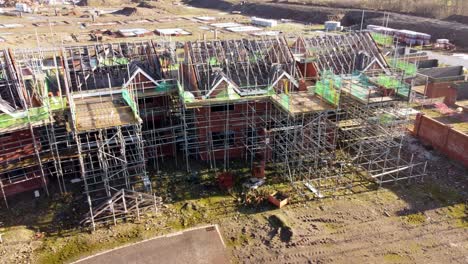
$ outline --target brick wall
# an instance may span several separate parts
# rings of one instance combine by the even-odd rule
[[[10,133],[4,134],[0,136],[0,163],[10,160],[16,159],[34,154],[34,144],[33,139],[29,130],[23,130]],[[37,141],[38,140],[37,135],[35,135]],[[40,149],[40,145],[38,145],[39,150]]]
[[[453,105],[457,99],[457,91],[456,89],[452,87],[454,83],[455,82],[437,82],[433,83],[429,83],[427,87],[426,94],[427,98],[435,98],[444,97],[444,103],[448,105]]]
[[[215,159],[223,159],[226,154],[231,158],[239,158],[244,157],[247,153],[244,143],[245,139],[242,135],[248,127],[246,123],[245,116],[248,110],[247,104],[235,104],[229,112],[225,111],[214,112],[210,106],[205,106],[197,109],[195,113],[197,122],[197,128],[198,140],[200,144],[200,158],[203,160],[210,160],[209,148],[209,144],[212,139],[208,135],[215,133],[233,133],[233,139],[227,153],[225,153],[224,147],[220,146],[217,150],[216,147],[211,154],[213,154]],[[257,115],[261,115],[271,107],[268,102],[256,102],[254,107]],[[264,135],[264,128],[259,128],[255,131],[259,137]],[[225,122],[228,120],[227,126]]]
[[[431,144],[434,148],[443,153],[452,159],[462,162],[466,166],[468,166],[468,135],[454,129],[450,126],[437,121],[420,113],[417,115],[413,132],[421,141],[427,144]]]

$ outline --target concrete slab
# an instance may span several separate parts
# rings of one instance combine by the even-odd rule
[[[206,226],[200,228],[192,229],[155,238],[105,252],[80,260],[74,263],[85,264],[102,264],[135,263],[141,264],[158,263],[169,263],[182,264],[189,263],[193,264],[200,263],[206,264],[210,263],[217,264],[229,263],[229,261],[222,238],[217,226]]]

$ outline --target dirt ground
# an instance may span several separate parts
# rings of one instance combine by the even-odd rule
[[[173,41],[181,41],[203,39],[204,35],[208,39],[214,39],[214,27],[209,24],[233,22],[242,24],[249,23],[250,18],[243,15],[226,13],[218,10],[192,7],[176,1],[165,0],[146,2],[139,4],[132,2],[119,5],[118,0],[106,1],[96,6],[66,6],[57,8],[57,16],[54,9],[44,7],[34,14],[25,14],[21,17],[0,14],[0,24],[19,24],[23,26],[0,29],[0,36],[5,42],[0,41],[0,48],[28,48],[47,47],[60,45],[87,44],[94,44],[98,41],[106,42],[133,41],[144,39],[169,39]],[[121,29],[143,28],[153,32],[157,29],[182,28],[192,34],[188,36],[170,36],[163,37],[155,35],[151,36],[127,38],[115,36],[104,35],[103,39],[97,40],[91,35],[98,30],[116,32]],[[270,30],[283,31],[293,34],[300,35],[311,34],[313,30],[317,29],[317,25],[306,25],[302,23],[282,23],[276,28]],[[250,32],[236,33],[218,28],[217,32],[218,38],[226,39],[230,38],[253,37]],[[95,11],[104,12],[93,21],[90,14]],[[208,16],[215,20],[202,21],[195,17]]]
[[[234,10],[239,11],[246,15],[268,17],[278,19],[292,19],[306,22],[314,24],[322,24],[328,20],[340,20],[344,26],[353,26],[358,29],[360,25],[362,17],[362,10],[358,9],[344,8],[337,8],[318,6],[311,4],[304,5],[295,3],[287,3],[287,1],[270,1],[258,0],[252,1],[230,0],[188,0],[187,3],[200,8],[209,8],[227,12]],[[467,24],[451,21],[387,12],[388,18],[388,26],[393,28],[413,30],[423,32],[432,35],[434,40],[440,38],[445,38],[456,44],[459,50],[468,50],[468,28]],[[364,18],[364,26],[369,24],[380,25],[387,24],[387,20],[384,16],[384,12],[370,10],[366,10]],[[247,3],[241,6],[241,2]],[[462,21],[461,19],[456,19]]]
[[[1,234],[4,242],[0,244],[0,258],[3,263],[60,263],[73,261],[82,257],[119,246],[187,228],[208,224],[218,224],[227,246],[232,263],[468,263],[468,174],[466,169],[411,139],[408,151],[417,153],[417,159],[429,159],[428,175],[423,182],[403,182],[378,189],[374,184],[368,183],[366,188],[351,188],[332,197],[308,200],[272,171],[268,171],[266,185],[261,187],[257,193],[267,193],[277,189],[290,195],[290,203],[281,209],[276,209],[258,195],[248,194],[261,199],[249,199],[236,188],[230,192],[221,191],[216,184],[213,173],[201,167],[196,175],[175,170],[176,164],[154,175],[154,188],[165,200],[165,209],[159,215],[148,215],[141,220],[130,219],[115,226],[102,227],[93,232],[78,228],[76,222],[84,204],[80,198],[72,196],[45,198],[32,201],[27,197],[13,205],[11,210],[0,209]],[[249,175],[248,170],[240,166],[233,170],[238,186]]]

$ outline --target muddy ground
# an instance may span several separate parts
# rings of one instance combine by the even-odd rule
[[[282,3],[276,3],[267,1],[249,2],[241,6],[238,0],[187,0],[186,2],[191,5],[196,7],[209,8],[225,11],[241,11],[244,15],[258,16],[277,19],[292,19],[309,23],[317,24],[321,24],[328,20],[332,20],[340,19],[344,26],[349,26],[360,27],[362,16],[362,10],[345,8],[335,8],[319,6]],[[468,50],[468,25],[452,21],[435,19],[395,13],[389,13],[388,26],[393,28],[415,30],[433,35],[433,39],[442,38],[450,39],[455,44],[462,50]],[[364,26],[369,24],[380,25],[384,24],[384,12],[367,10],[364,19]],[[461,18],[456,19],[463,22]]]
[[[375,184],[367,183],[356,188],[352,187],[332,197],[308,200],[272,171],[267,171],[267,184],[246,197],[238,186],[228,193],[219,189],[212,173],[200,167],[195,175],[175,170],[176,165],[154,175],[154,188],[167,204],[159,215],[147,215],[142,220],[130,219],[116,226],[105,226],[92,233],[76,225],[85,204],[79,194],[43,198],[31,201],[31,197],[20,198],[10,210],[0,209],[0,218],[3,241],[0,245],[0,258],[3,263],[58,263],[69,262],[90,254],[133,242],[191,227],[207,224],[219,224],[233,263],[468,263],[468,170],[411,139],[408,151],[417,154],[417,159],[426,159],[430,161],[428,168],[429,175],[422,181],[401,182],[378,189]],[[257,193],[268,193],[276,189],[290,195],[291,203],[277,210]],[[249,170],[240,166],[232,170],[236,176],[237,186],[249,175]]]

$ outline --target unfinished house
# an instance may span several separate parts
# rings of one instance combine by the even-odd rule
[[[231,159],[236,159],[248,160],[252,167],[254,161],[264,163],[268,153],[265,146],[268,123],[267,117],[271,112],[273,107],[269,98],[274,95],[280,96],[306,89],[285,39],[277,39],[209,41],[187,42],[185,49],[185,61],[182,68],[181,81],[184,85],[181,94],[184,105],[183,112],[183,121],[185,137],[184,147],[186,156],[207,161],[212,167],[227,170]],[[222,161],[219,166],[216,161]]]
[[[299,38],[292,49],[282,48],[283,39],[254,41],[250,40],[202,42],[188,43],[182,77],[184,85],[183,95],[185,116],[187,155],[194,155],[216,167],[216,160],[223,160],[223,170],[228,169],[230,159],[246,159],[254,169],[256,162],[275,164],[277,172],[293,182],[303,182],[306,188],[321,196],[325,189],[334,191],[353,182],[349,164],[359,167],[369,179],[382,183],[422,176],[425,172],[424,164],[414,164],[410,161],[402,161],[400,154],[404,127],[408,119],[407,115],[398,112],[400,101],[407,100],[410,88],[390,67],[369,34],[359,34],[319,37],[307,39]],[[271,77],[274,73],[269,68],[281,69],[280,80]],[[262,47],[261,42],[273,42],[258,50],[253,47]],[[298,51],[306,52],[298,56]],[[277,60],[283,57],[288,60]]]
[[[128,198],[141,207],[143,194],[129,197],[129,193],[134,191],[152,193],[152,187],[146,167],[146,162],[149,157],[144,154],[156,155],[153,149],[160,136],[153,131],[166,125],[161,112],[153,108],[154,102],[159,100],[158,93],[168,91],[175,87],[174,82],[162,80],[168,74],[167,61],[171,59],[171,54],[163,54],[166,50],[159,44],[148,42],[120,43],[64,48],[63,59],[65,63],[65,77],[67,81],[67,96],[70,112],[68,124],[77,147],[78,161],[90,209],[88,221],[95,225],[95,220],[109,218],[111,212],[115,223],[116,205],[93,208],[111,197],[111,201],[128,206],[130,201],[123,201]],[[155,197],[148,196],[148,206],[156,204]],[[121,212],[127,213],[129,208],[123,208]],[[142,208],[137,208],[138,213]]]
[[[20,50],[2,53],[0,116],[0,139],[3,143],[0,158],[1,189],[3,198],[22,190],[43,188],[47,191],[48,183],[53,183],[63,192],[77,190],[84,192],[89,212],[82,222],[94,227],[101,222],[114,222],[133,212],[138,216],[144,210],[157,210],[160,203],[151,178],[167,167],[169,158],[180,169],[191,172],[203,165],[217,173],[225,173],[238,164],[251,170],[254,177],[264,177],[266,166],[284,179],[294,184],[297,190],[321,197],[369,180],[380,184],[425,176],[425,164],[403,159],[401,154],[408,117],[405,105],[412,88],[401,71],[390,66],[368,33],[352,33],[344,35],[299,38],[291,48],[283,37],[269,38],[186,42],[183,51],[176,52],[175,43],[147,41],[63,47],[49,50]],[[183,61],[177,61],[177,55],[183,56]]]
[[[150,156],[156,137],[151,122],[166,127],[156,116],[169,113],[151,109],[152,102],[161,90],[165,92],[176,87],[172,80],[163,80],[170,69],[166,66],[172,58],[163,46],[149,41],[143,42],[68,47],[60,49],[40,50],[17,50],[11,54],[4,52],[2,67],[5,84],[4,98],[11,102],[2,104],[2,110],[5,119],[1,122],[5,128],[4,140],[10,142],[11,132],[17,133],[15,138],[18,142],[1,145],[5,148],[4,168],[2,174],[2,192],[6,202],[6,195],[43,186],[46,191],[49,180],[57,184],[61,192],[70,191],[77,183],[83,188],[90,210],[87,221],[94,225],[96,220],[108,219],[129,212],[131,202],[142,211],[145,205],[157,206],[156,197],[132,193],[136,191],[151,192],[151,184],[147,175],[145,149]],[[112,208],[95,206],[103,203],[112,204]],[[129,206],[118,212],[118,203]],[[109,198],[116,203],[108,203]]]
[[[374,41],[368,33],[355,33],[347,35],[331,36],[321,36],[313,38],[298,38],[292,49],[304,75],[315,84],[311,90],[330,103],[337,105],[339,111],[333,119],[337,126],[337,152],[341,158],[334,158],[338,165],[335,169],[327,169],[335,175],[322,176],[316,189],[328,190],[323,185],[331,184],[329,179],[335,180],[328,189],[335,190],[346,185],[351,186],[355,180],[352,176],[359,175],[381,184],[387,182],[420,177],[425,174],[425,163],[414,164],[413,159],[407,161],[402,159],[401,152],[405,127],[409,120],[407,114],[401,111],[403,102],[408,100],[411,86],[405,80],[405,73],[400,69],[392,68],[382,54]],[[349,170],[351,163],[352,171]]]
[[[16,61],[12,50],[5,50],[0,52],[0,183],[1,195],[8,207],[7,197],[21,192],[43,188],[43,194],[48,194],[47,184],[51,178],[49,168],[51,161],[53,161],[47,136],[47,128],[52,121],[52,112],[62,107],[60,98],[52,96],[48,97],[49,92],[48,87],[43,83],[46,76],[35,71],[35,67],[38,61],[31,57],[28,61]],[[42,195],[38,191],[36,195]]]

